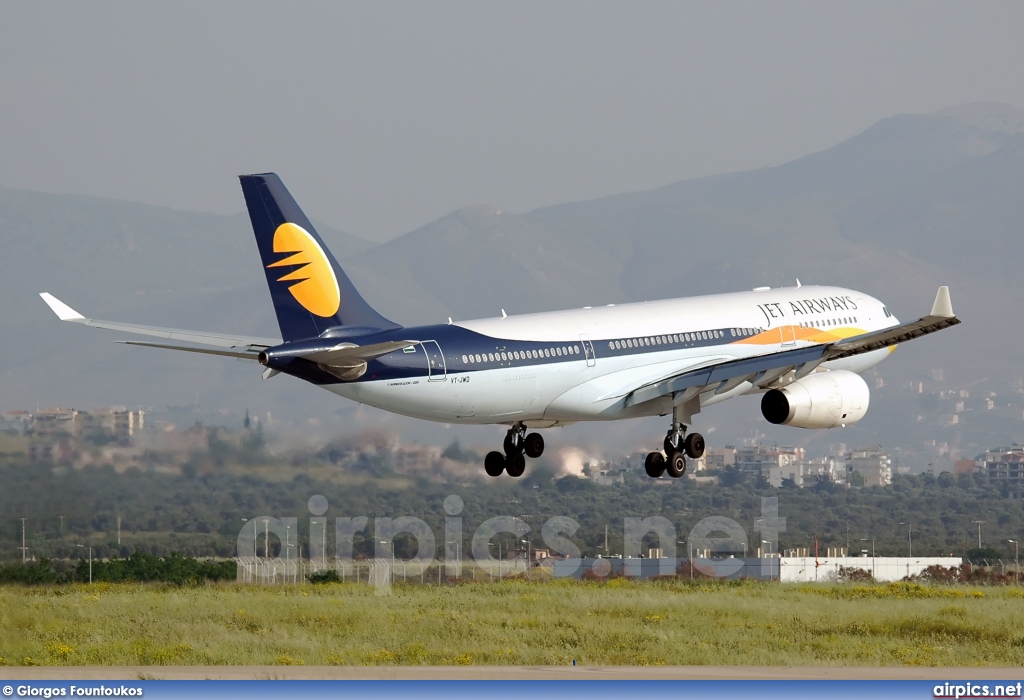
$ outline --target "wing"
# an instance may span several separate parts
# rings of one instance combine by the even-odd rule
[[[157,337],[196,344],[229,349],[220,351],[165,344],[134,341],[118,341],[130,344],[236,357],[254,360],[260,351],[280,344],[282,340],[276,339],[218,334],[200,331],[183,330],[92,319],[87,318],[48,293],[41,293],[40,296],[61,320],[99,328]]]
[[[644,403],[664,396],[682,393],[684,401],[706,392],[725,393],[747,382],[758,388],[765,388],[789,374],[790,379],[798,379],[811,373],[824,362],[866,353],[891,346],[959,324],[960,320],[953,314],[948,287],[939,287],[931,312],[926,316],[911,322],[838,341],[723,362],[687,371],[637,388],[626,397],[626,406]]]

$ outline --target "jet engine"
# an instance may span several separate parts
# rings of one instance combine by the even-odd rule
[[[761,406],[762,414],[770,423],[804,428],[827,429],[857,422],[865,415],[869,404],[869,387],[858,374],[842,369],[812,374],[782,388],[770,390],[763,395]]]

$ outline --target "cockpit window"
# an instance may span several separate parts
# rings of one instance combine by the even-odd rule
[[[887,307],[883,307],[883,311],[886,318],[888,318],[892,317],[892,313],[889,311]]]

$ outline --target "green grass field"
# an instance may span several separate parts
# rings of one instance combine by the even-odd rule
[[[276,664],[337,665],[565,665],[576,659],[582,665],[823,665],[1024,666],[1024,594],[1019,589],[924,586],[913,584],[869,585],[827,585],[615,580],[593,583],[562,580],[537,583],[514,581],[440,586],[395,586],[389,596],[363,584],[261,588],[231,584],[190,587],[100,584],[53,587],[0,587],[0,665],[237,665]]]

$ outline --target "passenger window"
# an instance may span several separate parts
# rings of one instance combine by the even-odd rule
[[[462,360],[463,364],[467,364],[469,360],[468,359],[467,355],[462,355]]]

